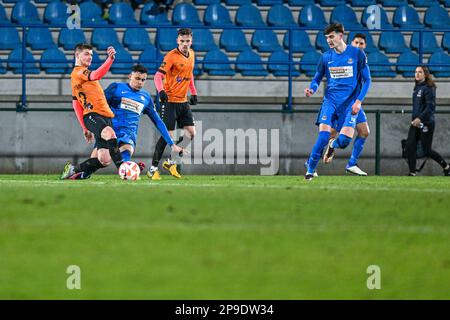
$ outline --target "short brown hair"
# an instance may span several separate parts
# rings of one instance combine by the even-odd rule
[[[327,35],[333,32],[342,33],[344,33],[344,26],[340,23],[333,23],[329,25],[324,29],[324,34]]]
[[[93,46],[88,44],[80,43],[78,43],[75,47],[75,49],[73,49],[77,52],[82,51],[86,49],[89,50],[93,50]]]
[[[178,36],[182,36],[187,35],[192,36],[193,34],[191,29],[189,28],[182,28],[178,30]]]

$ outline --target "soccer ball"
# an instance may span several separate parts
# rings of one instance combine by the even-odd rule
[[[118,173],[121,179],[126,180],[138,180],[139,178],[140,173],[140,169],[138,165],[134,162],[130,161],[126,161],[121,164],[119,168],[119,172]]]

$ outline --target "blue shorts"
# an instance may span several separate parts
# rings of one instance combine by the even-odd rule
[[[357,115],[352,115],[352,110],[351,105],[346,111],[345,113],[341,114],[338,115],[338,119],[336,123],[334,124],[333,128],[337,131],[339,132],[343,127],[350,127],[355,128],[357,124],[365,122],[367,122],[367,118],[365,113],[363,109],[361,107],[361,109]]]
[[[336,108],[330,101],[326,100],[324,100],[318,113],[315,124],[318,126],[320,124],[326,124],[332,127],[333,127],[333,125],[337,120],[337,112]]]
[[[119,147],[123,144],[129,144],[133,146],[134,149],[136,145],[137,135],[135,131],[127,129],[128,128],[114,128],[115,133],[117,137],[117,142]],[[98,148],[97,143],[94,146],[94,148]]]
[[[331,126],[334,130],[339,131],[341,130],[343,126],[348,126],[343,124],[347,122],[350,124],[350,118],[346,120],[347,113],[337,113],[331,114],[334,108],[327,104],[323,103],[318,113],[316,120],[316,124],[317,126],[321,123],[327,124]],[[356,124],[367,122],[367,117],[362,107],[357,116],[356,120]],[[349,108],[351,113],[351,105]],[[356,127],[352,125],[348,125],[354,127]],[[324,110],[324,105],[325,107],[326,110]]]

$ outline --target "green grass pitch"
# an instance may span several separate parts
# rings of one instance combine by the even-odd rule
[[[180,181],[166,175],[161,182],[151,182],[146,177],[136,182],[121,181],[117,176],[98,175],[86,181],[59,181],[56,176],[34,175],[0,175],[0,299],[287,299],[450,299],[450,179],[443,177],[322,177],[306,183],[302,177],[288,176],[263,177],[257,176],[187,176]],[[69,290],[66,286],[68,265],[78,265],[81,270],[81,290]],[[369,290],[366,286],[368,265],[378,265],[381,270],[381,290]]]

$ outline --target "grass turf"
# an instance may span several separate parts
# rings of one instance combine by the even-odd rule
[[[322,177],[306,183],[302,177],[283,176],[271,177],[249,176],[188,176],[179,181],[165,175],[163,181],[151,182],[145,178],[136,182],[123,182],[115,176],[96,176],[86,181],[58,181],[56,176],[34,175],[0,175],[0,298],[39,299],[342,299],[450,299],[450,179],[443,177]],[[77,264],[81,269],[81,290],[67,290],[66,285],[66,267]],[[378,265],[381,269],[381,290],[368,290],[366,269],[369,265]]]

